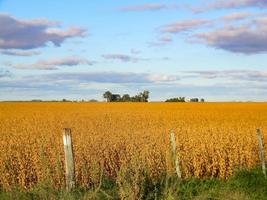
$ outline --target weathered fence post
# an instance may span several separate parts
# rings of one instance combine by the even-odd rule
[[[176,142],[174,132],[175,131],[171,130],[170,135],[170,140],[172,148],[172,156],[175,166],[175,168],[178,178],[181,178],[182,175],[179,164],[180,164],[179,158],[176,151]]]
[[[73,151],[72,140],[71,129],[69,128],[64,128],[63,131],[63,141],[64,145],[65,161],[65,169],[66,185],[66,189],[67,191],[71,191],[75,186],[75,177],[74,160]]]
[[[266,171],[265,156],[265,152],[264,148],[263,137],[260,129],[257,129],[257,133],[259,144],[259,155],[262,165],[262,170],[265,177],[266,179]]]

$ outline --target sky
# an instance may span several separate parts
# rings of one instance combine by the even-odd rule
[[[64,98],[72,100],[92,99],[103,100],[102,94],[108,90],[114,93],[134,95],[145,90],[150,90],[150,101],[161,101],[169,98],[183,96],[190,98],[196,97],[203,98],[209,101],[267,101],[267,0],[187,0],[182,1],[166,0],[162,1],[146,0],[142,1],[126,0],[122,1],[108,0],[104,1],[72,0],[48,0],[44,1],[28,0],[0,0],[0,101],[41,99],[46,100],[60,100]]]

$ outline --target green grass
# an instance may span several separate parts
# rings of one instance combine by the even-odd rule
[[[69,193],[63,190],[56,190],[49,186],[49,183],[45,183],[39,184],[30,191],[24,191],[18,188],[17,188],[9,192],[0,191],[0,200],[19,199],[19,200],[28,199],[65,199],[69,200],[76,199],[138,199],[162,199],[171,200],[175,199],[188,200],[238,200],[267,200],[267,181],[264,177],[260,169],[255,169],[253,170],[243,170],[239,171],[232,177],[227,180],[211,179],[198,179],[178,180],[175,176],[163,175],[157,180],[151,180],[144,171],[135,178],[128,176],[120,177],[119,181],[113,181],[103,178],[101,186],[96,186],[90,190],[78,189],[78,188]]]

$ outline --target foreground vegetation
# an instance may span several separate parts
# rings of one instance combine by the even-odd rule
[[[179,180],[174,176],[169,176],[165,175],[156,180],[152,180],[145,176],[143,178],[141,182],[139,182],[140,186],[140,190],[137,192],[132,179],[126,176],[124,178],[123,185],[103,177],[100,185],[93,185],[89,190],[81,189],[76,189],[69,193],[63,190],[55,190],[53,186],[49,182],[41,183],[37,185],[29,191],[25,191],[18,188],[8,192],[0,192],[0,199],[7,200],[12,199],[16,200],[41,199],[67,199],[71,200],[82,199],[132,199],[130,200],[139,199],[164,199],[168,200],[177,199],[188,200],[192,199],[197,200],[267,200],[267,181],[262,174],[261,169],[256,169],[252,170],[240,170],[232,177],[227,180],[211,179],[197,179]]]
[[[198,187],[192,194],[196,196],[201,196],[202,186],[208,194],[215,190],[214,194],[223,196],[229,193],[233,196],[238,194],[231,194],[228,189],[232,191],[227,185],[231,183],[235,170],[248,169],[247,176],[251,176],[253,182],[256,171],[249,171],[259,165],[258,146],[256,128],[262,128],[264,141],[266,145],[267,115],[267,103],[174,103],[67,103],[0,103],[0,187],[3,192],[14,191],[14,187],[29,193],[17,193],[28,195],[41,194],[47,190],[52,195],[66,195],[64,191],[60,192],[65,185],[62,129],[68,127],[72,129],[73,135],[75,162],[75,177],[78,190],[71,195],[87,195],[89,188],[95,188],[95,194],[100,195],[108,194],[120,198],[140,197],[145,198],[144,194],[163,196],[170,199],[166,190],[179,196],[187,195],[183,188]],[[167,186],[168,180],[164,174],[171,174],[175,171],[170,153],[170,130],[174,130],[177,146],[177,154],[180,159],[180,166],[183,179],[182,183],[175,181]],[[247,192],[242,190],[240,195],[245,195],[243,199],[247,197]],[[256,182],[251,185],[249,191],[257,184],[262,184]],[[254,189],[255,195],[258,194],[258,189]],[[100,186],[105,189],[97,190]],[[218,193],[225,190],[225,194]],[[242,184],[239,189],[245,188]],[[14,194],[8,193],[2,195]]]

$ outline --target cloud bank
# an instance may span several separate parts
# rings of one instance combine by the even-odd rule
[[[48,70],[53,70],[58,69],[57,67],[64,66],[68,66],[87,65],[92,65],[93,63],[86,59],[72,56],[72,57],[61,58],[46,60],[40,60],[34,63],[29,64],[21,63],[11,64],[13,63],[8,63],[7,65],[14,68],[21,69],[29,69]]]
[[[147,4],[131,6],[120,7],[116,8],[116,10],[123,11],[155,11],[167,9],[172,9],[177,8],[177,5],[174,4],[172,5],[160,3],[149,3],[151,4]]]
[[[166,25],[162,26],[160,29],[161,32],[164,33],[180,33],[182,32],[195,30],[195,29],[203,26],[206,25],[210,24],[211,22],[210,20],[202,19],[190,19],[188,20],[180,21]]]
[[[1,69],[0,67],[0,78],[11,77],[11,72],[7,70]]]
[[[50,80],[56,79],[57,80],[69,80],[83,82],[88,82],[109,83],[146,83],[165,82],[173,81],[177,80],[177,76],[172,76],[161,74],[139,73],[133,73],[131,72],[127,73],[117,72],[94,72],[80,73],[76,72],[78,73],[58,73],[47,75],[42,76],[42,78]]]
[[[11,56],[21,56],[25,57],[30,56],[39,55],[42,53],[38,51],[29,51],[13,50],[0,50],[0,54]]]
[[[105,59],[110,60],[118,60],[122,62],[131,62],[135,63],[142,60],[146,60],[145,59],[139,58],[132,56],[124,54],[115,53],[113,54],[104,54],[101,56]]]
[[[216,70],[206,70],[200,71],[195,70],[197,71],[184,71],[180,72],[182,73],[181,77],[187,78],[191,78],[210,79],[225,79],[237,81],[247,81],[262,82],[266,82],[267,80],[267,71],[247,70],[220,70],[222,71]]]
[[[249,17],[253,16],[253,14],[249,12],[234,12],[229,14],[228,14],[222,17],[222,20],[226,21],[224,22],[229,22],[234,21],[243,20]]]
[[[64,30],[59,28],[60,23],[53,21],[49,21],[45,19],[24,20],[18,19],[14,17],[7,14],[0,14],[0,27],[5,27],[0,29],[0,49],[22,49],[26,50],[28,49],[32,49],[45,46],[50,42],[56,46],[60,46],[66,39],[76,37],[83,37],[86,33],[86,29],[74,27],[68,28],[70,29]]]
[[[203,12],[211,10],[222,9],[227,9],[242,8],[249,7],[266,8],[267,6],[267,1],[265,0],[216,0],[214,1],[208,1],[208,4],[205,0],[204,6],[193,7],[195,8],[191,9],[195,12]]]
[[[151,92],[151,100],[163,100],[171,97],[180,96],[194,97],[195,96],[202,97],[208,100],[215,100],[219,101],[232,100],[257,100],[266,100],[267,90],[266,82],[267,80],[267,71],[261,71],[238,70],[218,71],[211,71],[184,71],[172,76],[165,74],[143,73],[134,73],[130,72],[126,73],[116,72],[83,72],[72,73],[60,72],[27,76],[16,78],[0,79],[0,99],[3,100],[15,99],[13,100],[24,99],[61,99],[66,97],[70,99],[93,98],[101,99],[103,93],[108,89],[112,89],[112,91],[129,92],[135,93],[142,90],[147,89]],[[206,81],[200,83],[200,79],[205,79]]]
[[[250,54],[254,54],[267,52],[267,18],[262,18],[252,21],[254,22],[235,26],[225,26],[222,28],[213,31],[202,33],[195,34],[194,36],[197,40],[199,42],[207,44],[207,45],[218,49],[222,49],[228,51],[236,53]]]

